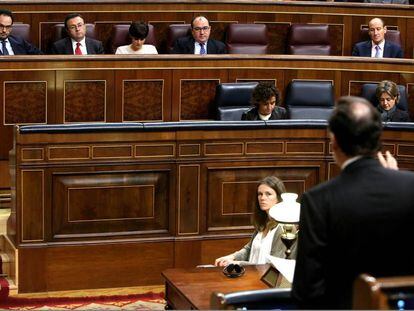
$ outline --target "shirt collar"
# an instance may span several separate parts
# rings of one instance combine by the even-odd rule
[[[362,158],[364,156],[359,155],[357,156],[355,156],[348,159],[342,164],[341,169],[342,170],[343,170],[352,163]]]
[[[372,47],[374,47],[378,45],[380,48],[380,50],[384,51],[385,42],[385,38],[380,44],[375,44],[372,40]]]
[[[85,37],[80,41],[78,42],[80,43],[82,47],[86,47],[86,45],[85,41],[86,37]],[[72,45],[76,45],[77,41],[75,41],[75,40],[71,38],[72,44]]]

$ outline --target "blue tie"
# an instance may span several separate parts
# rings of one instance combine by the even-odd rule
[[[9,55],[9,53],[6,47],[6,40],[1,40],[2,42],[2,51],[3,55]]]
[[[376,49],[375,58],[379,58],[380,56],[380,47],[377,45],[376,44],[375,49]]]
[[[204,43],[200,43],[200,55],[205,55],[206,53],[205,46],[204,48]]]

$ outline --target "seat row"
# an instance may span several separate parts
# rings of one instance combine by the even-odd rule
[[[330,37],[329,25],[323,24],[291,24],[286,45],[286,53],[296,55],[332,55],[332,43]],[[229,25],[226,32],[225,41],[229,54],[267,54],[270,44],[267,25],[263,24],[245,24],[235,23]],[[129,44],[131,40],[128,32],[129,24],[114,24],[112,27],[111,36],[108,42],[107,53],[114,53],[119,46]],[[167,40],[165,50],[160,52],[168,53],[171,53],[175,40],[180,37],[190,34],[191,30],[190,24],[171,24],[168,28]],[[30,25],[26,24],[14,24],[12,33],[30,41]],[[51,43],[67,36],[64,24],[56,24],[53,28]],[[149,32],[146,43],[154,45],[160,50],[160,44],[157,40],[156,36],[156,32],[153,25],[149,25]],[[386,33],[386,40],[389,40],[401,46],[401,38],[399,30],[388,30]],[[86,24],[86,36],[96,38],[95,24]],[[360,40],[364,41],[369,39],[367,28],[362,28],[360,32]]]
[[[327,120],[333,110],[335,101],[333,85],[331,81],[310,81],[294,80],[289,83],[286,92],[286,96],[284,103],[290,119],[315,119]],[[215,97],[216,116],[216,120],[231,121],[241,120],[242,114],[251,108],[251,95],[258,82],[243,82],[239,83],[223,83],[217,85]],[[360,96],[365,98],[372,103],[375,107],[380,104],[376,96],[377,83],[367,83],[362,85],[362,90]],[[408,101],[406,87],[402,85],[398,85],[400,94],[400,99],[397,108],[408,112]]]

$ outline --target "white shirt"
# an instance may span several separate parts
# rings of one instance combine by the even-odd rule
[[[379,52],[379,58],[383,58],[384,49],[385,41],[384,39],[378,46],[380,47]],[[372,44],[371,57],[375,57],[376,53],[376,46],[377,46],[373,41]]]
[[[8,39],[8,38],[4,40],[6,43],[6,48],[9,54],[10,55],[14,55],[14,53],[11,46],[10,41]],[[0,42],[0,49],[2,49],[2,45]]]
[[[263,239],[263,232],[258,232],[252,242],[251,248],[250,252],[249,263],[254,264],[264,264],[268,262],[267,258],[269,254],[270,256],[274,236],[277,229],[279,225],[278,226],[269,231]]]
[[[201,45],[196,40],[194,50],[194,54],[200,54]],[[205,52],[206,55],[207,53],[207,42],[208,42],[207,40],[204,44]]]
[[[152,45],[148,44],[144,44],[139,50],[133,50],[130,45],[119,46],[116,51],[115,54],[158,54],[156,47]]]
[[[261,115],[263,114],[258,113],[259,118],[262,120],[269,120],[271,116],[271,114],[265,115]]]
[[[82,54],[82,55],[86,55],[88,54],[87,51],[85,39],[85,37],[78,43],[80,43],[80,47]],[[71,38],[72,45],[73,49],[73,53],[75,56],[75,52],[77,45],[77,41],[76,41]]]

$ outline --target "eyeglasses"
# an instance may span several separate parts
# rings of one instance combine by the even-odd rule
[[[204,31],[206,31],[210,29],[210,26],[206,26],[202,27],[194,27],[193,30],[197,32],[199,32],[203,30]]]
[[[69,31],[70,30],[75,30],[75,29],[83,27],[85,24],[83,23],[77,23],[79,24],[68,26]]]
[[[13,25],[4,25],[0,24],[0,29],[11,30],[12,26]]]

